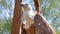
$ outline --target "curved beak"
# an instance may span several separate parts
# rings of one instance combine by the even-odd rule
[[[22,6],[24,6],[24,4],[19,4]]]

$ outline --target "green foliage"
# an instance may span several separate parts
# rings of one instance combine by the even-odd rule
[[[57,6],[57,4],[55,3],[56,2],[51,0],[50,2],[50,6],[54,8],[58,7]]]
[[[2,6],[6,9],[11,9],[11,4],[9,4],[5,1],[7,0],[3,0],[0,2],[1,6]]]
[[[12,20],[13,22],[12,18],[9,18],[8,22],[9,22],[7,25],[7,29],[10,31],[12,28]]]
[[[2,33],[7,34],[9,33],[10,34],[12,29],[12,25],[13,15],[12,17],[13,13],[13,9],[14,10],[12,6],[13,6],[10,0],[1,0],[0,3],[0,34],[4,34]],[[11,3],[6,2],[9,1]],[[13,1],[14,1],[15,0],[13,0]],[[5,10],[7,11],[4,11]]]
[[[60,0],[55,0],[58,2],[60,2]]]
[[[2,34],[2,32],[7,31],[5,32],[11,31],[12,27],[12,18],[9,18],[8,21],[4,21],[0,22],[0,33]]]
[[[4,27],[5,23],[0,23],[0,31],[4,31]]]
[[[60,31],[56,31],[56,34],[60,34]]]

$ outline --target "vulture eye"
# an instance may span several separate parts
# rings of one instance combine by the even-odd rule
[[[24,4],[27,6],[28,6],[28,4]]]

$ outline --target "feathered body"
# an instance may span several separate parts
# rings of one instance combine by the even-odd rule
[[[34,22],[34,17],[36,13],[37,12],[34,12],[30,4],[21,4],[22,9],[23,13],[22,21],[23,20],[25,20],[21,22],[24,24],[23,28],[25,29],[26,33],[27,34],[34,34],[34,24],[33,20]]]
[[[22,23],[25,24],[24,27],[25,29],[29,28],[31,24],[33,24],[34,17],[36,13],[37,12],[34,12],[30,4],[21,4],[23,12],[23,20],[26,20]]]

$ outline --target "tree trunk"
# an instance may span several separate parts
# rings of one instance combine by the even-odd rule
[[[20,25],[22,16],[22,12],[20,4],[22,1],[23,0],[15,0],[15,5],[14,14],[12,26],[12,34],[19,34],[20,29]]]

